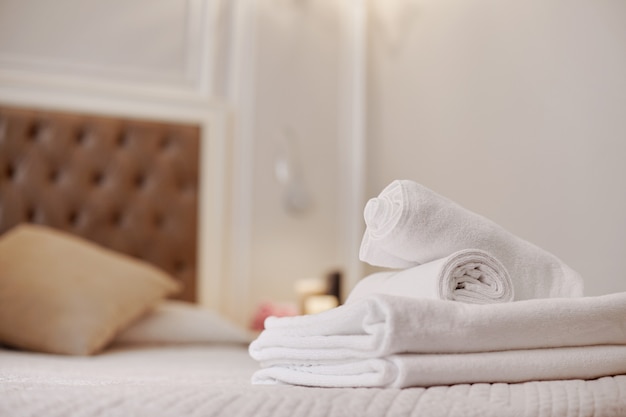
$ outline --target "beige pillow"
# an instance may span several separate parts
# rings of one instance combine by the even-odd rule
[[[152,265],[102,247],[78,237],[46,227],[25,224],[13,228],[0,237],[0,344],[28,350],[60,354],[85,355],[96,353],[108,345],[118,332],[166,296],[178,290],[179,286],[171,277]]]

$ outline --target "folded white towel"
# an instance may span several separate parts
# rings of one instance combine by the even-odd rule
[[[593,379],[599,377],[626,373],[626,345],[606,345],[604,346],[592,346],[504,351],[460,354],[408,354],[336,364],[308,365],[278,365],[260,369],[251,377],[254,384],[276,384],[281,383],[320,387],[388,387],[395,388],[418,387],[467,383],[513,383],[537,380],[580,379]]]
[[[508,303],[497,303],[480,305],[433,299],[416,299],[381,294],[314,315],[265,319],[265,329],[249,347],[250,355],[265,366],[280,362],[308,364],[351,361],[368,358],[379,358],[399,353],[455,353],[610,344],[626,344],[626,292],[593,297],[530,300]]]
[[[470,249],[465,249],[444,258],[401,271],[375,273],[361,280],[350,293],[346,302],[350,303],[367,297],[373,294],[384,294],[406,296],[416,298],[434,298],[480,304],[499,302],[508,302],[513,300],[513,287],[507,271],[499,261],[485,251]]]
[[[445,257],[459,250],[473,248],[487,251],[500,261],[508,271],[515,288],[515,299],[520,300],[536,298],[582,296],[584,283],[578,274],[552,254],[512,234],[490,220],[466,209],[448,199],[413,181],[397,180],[385,188],[378,197],[370,200],[364,210],[366,228],[360,250],[360,259],[373,265],[394,268],[409,268]]]

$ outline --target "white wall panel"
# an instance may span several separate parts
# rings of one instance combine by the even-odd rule
[[[320,278],[338,268],[351,280],[358,271],[356,239],[360,242],[361,213],[355,213],[353,201],[360,196],[362,177],[358,175],[360,152],[354,155],[352,143],[363,138],[353,124],[362,121],[353,113],[355,90],[364,67],[351,52],[363,44],[350,33],[351,18],[359,11],[365,11],[361,2],[353,9],[331,0],[304,1],[238,1],[235,11],[240,23],[233,39],[236,56],[233,66],[230,93],[235,111],[235,157],[232,220],[232,240],[230,246],[230,294],[225,300],[234,315],[244,322],[262,301],[293,302],[297,300],[293,285],[301,278]],[[276,165],[287,162],[300,188],[307,196],[309,203],[303,210],[293,210],[289,203],[289,188],[276,176]]]
[[[52,88],[100,91],[142,96],[176,95],[182,97],[206,97],[211,94],[213,70],[213,48],[215,40],[211,32],[215,28],[216,3],[202,0],[173,1],[165,0],[113,0],[109,1],[87,0],[61,0],[52,2],[39,0],[5,0],[0,3],[0,82],[16,84],[42,83]]]

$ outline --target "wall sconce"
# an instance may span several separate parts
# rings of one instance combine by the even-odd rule
[[[288,214],[300,214],[309,210],[312,205],[312,198],[303,178],[303,170],[298,153],[297,146],[297,139],[295,133],[291,130],[287,128],[282,132],[282,137],[278,144],[277,154],[274,163],[274,170],[275,178],[282,188],[282,204]]]

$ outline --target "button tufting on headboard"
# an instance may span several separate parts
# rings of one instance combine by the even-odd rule
[[[21,222],[33,222],[47,225],[74,233],[116,250],[144,259],[164,269],[179,279],[186,286],[179,299],[195,300],[198,187],[200,132],[198,126],[12,108],[0,106],[0,233]]]

